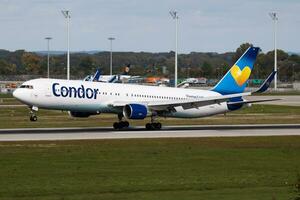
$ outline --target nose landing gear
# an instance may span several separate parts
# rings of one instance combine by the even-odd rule
[[[32,122],[37,121],[38,118],[37,117],[36,112],[38,111],[38,107],[33,106],[31,107],[30,108],[30,114],[29,112],[30,116],[30,119],[29,117],[30,121],[34,121]]]
[[[37,116],[33,114],[33,115],[30,116],[30,121],[37,121]]]

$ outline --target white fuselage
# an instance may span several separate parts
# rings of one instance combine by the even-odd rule
[[[204,97],[220,96],[221,94],[212,91],[193,89],[172,88],[168,87],[147,86],[126,84],[110,83],[92,82],[76,80],[43,79],[34,79],[22,84],[32,86],[32,88],[19,88],[15,91],[14,96],[27,105],[47,109],[64,110],[80,112],[116,113],[117,114],[122,113],[122,109],[111,106],[116,102],[141,103],[156,101],[165,102],[177,100],[200,99]],[[227,103],[223,102],[224,103],[214,104],[207,106],[203,106],[198,108],[184,109],[180,106],[176,107],[172,112],[164,113],[164,116],[169,117],[188,118],[203,117],[228,112]]]

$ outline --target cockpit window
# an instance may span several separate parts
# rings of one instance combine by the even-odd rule
[[[22,88],[33,89],[33,86],[31,85],[21,85],[20,88]]]

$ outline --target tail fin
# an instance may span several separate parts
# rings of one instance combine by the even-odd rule
[[[101,73],[100,69],[97,69],[96,73],[94,74],[92,82],[93,81],[99,81],[100,75],[101,77]]]
[[[254,47],[250,46],[246,51],[237,61],[225,75],[217,84],[212,90],[213,91],[223,94],[227,94],[242,93],[244,90],[251,73],[255,61],[257,56],[260,49],[259,47]]]

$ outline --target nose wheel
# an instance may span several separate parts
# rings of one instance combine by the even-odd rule
[[[37,121],[38,118],[37,117],[36,113],[38,110],[38,108],[34,106],[30,107],[30,118],[29,116],[30,121],[35,122],[33,121]]]
[[[37,116],[35,115],[31,115],[30,117],[30,121],[34,121],[32,122],[37,121]]]

